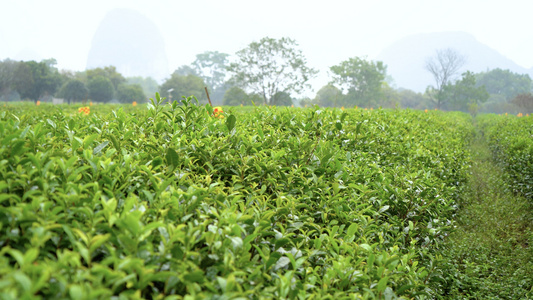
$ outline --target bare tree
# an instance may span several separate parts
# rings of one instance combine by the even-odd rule
[[[450,84],[453,79],[458,75],[459,71],[466,63],[466,58],[454,49],[447,48],[438,50],[437,49],[435,57],[431,57],[426,60],[425,69],[433,75],[435,82],[435,86],[428,87],[428,94],[434,99],[437,104],[437,108],[440,109],[442,104],[446,101],[445,96],[443,92],[446,85]]]

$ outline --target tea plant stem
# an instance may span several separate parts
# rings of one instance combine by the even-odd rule
[[[314,146],[314,147],[310,153],[306,162],[306,165],[309,164],[310,161],[320,141],[321,135],[321,134],[319,131],[317,138],[317,140]]]
[[[211,107],[213,106],[211,101],[210,98],[207,87],[203,87],[205,88],[206,95],[208,100]]]

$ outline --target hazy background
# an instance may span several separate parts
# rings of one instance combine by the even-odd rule
[[[146,19],[153,31],[146,33],[137,32],[154,38],[153,53],[158,55],[156,70],[138,71],[139,66],[126,70],[116,67],[125,75],[153,76],[160,82],[181,65],[190,64],[197,54],[210,50],[233,54],[253,41],[266,36],[277,38],[286,36],[296,40],[308,60],[308,66],[320,69],[320,74],[313,82],[314,92],[328,82],[328,67],[354,56],[366,56],[370,59],[382,59],[389,67],[388,73],[393,77],[395,86],[419,90],[432,80],[430,74],[424,71],[422,61],[447,39],[458,44],[453,46],[462,52],[478,45],[514,66],[530,72],[533,65],[533,32],[529,23],[533,1],[467,1],[463,0],[441,1],[287,1],[160,1],[63,1],[59,0],[43,1],[24,0],[18,1],[0,0],[0,59],[39,60],[46,58],[56,58],[60,69],[79,71],[87,69],[93,41],[106,45],[106,38],[95,39],[95,35],[107,14],[123,8]],[[412,56],[416,58],[406,66],[427,79],[411,77],[411,84],[399,69]],[[490,59],[483,61],[476,68],[489,68]],[[478,51],[465,54],[471,63]],[[455,32],[467,40],[463,43],[450,32]],[[427,34],[433,34],[433,44],[425,45],[424,41],[431,40]],[[447,36],[443,39],[433,33],[443,33]],[[122,56],[128,56],[126,47]],[[394,47],[401,47],[400,53]],[[505,68],[510,66],[495,66]]]

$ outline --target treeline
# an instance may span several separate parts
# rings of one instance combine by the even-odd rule
[[[40,62],[32,61],[17,61],[6,59],[0,62],[0,101],[18,101],[22,100],[41,101],[49,101],[53,98],[63,98],[66,103],[91,101],[105,103],[112,101],[124,103],[139,102],[145,102],[147,93],[155,93],[158,87],[157,82],[150,78],[132,77],[127,79],[112,66],[92,69],[80,72],[61,71],[54,67],[57,63],[55,59],[48,59]]]
[[[231,55],[215,51],[209,51],[196,55],[194,62],[179,67],[160,85],[152,78],[135,77],[125,78],[112,66],[77,72],[60,71],[56,68],[54,59],[37,62],[18,62],[7,59],[0,62],[0,100],[8,101],[29,99],[35,101],[51,97],[64,98],[67,102],[91,100],[98,102],[107,102],[114,99],[119,102],[143,102],[157,91],[169,100],[179,100],[184,96],[194,95],[203,103],[208,102],[204,87],[208,87],[210,98],[215,105],[314,105],[334,107],[371,107],[457,110],[466,112],[525,113],[533,112],[532,79],[526,74],[517,74],[508,70],[496,69],[475,73],[468,71],[461,74],[456,74],[465,61],[459,54],[450,49],[438,50],[436,56],[428,59],[426,68],[436,81],[422,93],[393,87],[393,80],[387,73],[387,67],[383,62],[369,60],[364,57],[351,57],[329,68],[331,81],[319,89],[314,97],[299,97],[309,86],[309,81],[317,75],[318,71],[308,66],[306,59],[295,40],[288,38],[275,39],[266,37]]]

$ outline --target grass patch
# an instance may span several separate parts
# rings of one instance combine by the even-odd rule
[[[471,147],[473,155],[473,163],[464,201],[461,205],[457,221],[457,230],[450,235],[443,252],[445,265],[443,271],[446,282],[443,286],[441,297],[448,299],[524,299],[532,297],[533,291],[533,237],[531,230],[533,224],[532,215],[532,206],[526,198],[515,195],[509,185],[510,180],[503,168],[493,162],[492,155],[482,135],[479,132]]]

